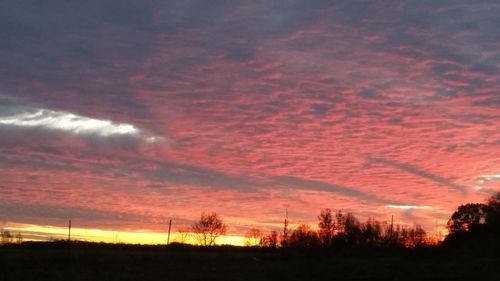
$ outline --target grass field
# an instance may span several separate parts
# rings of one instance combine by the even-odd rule
[[[500,255],[493,253],[471,253],[446,250],[436,247],[417,249],[350,249],[325,251],[306,249],[289,249],[285,250],[235,247],[213,247],[209,248],[179,245],[165,246],[148,246],[84,243],[56,243],[27,243],[0,247],[0,281],[49,280],[220,280],[370,280],[497,280],[500,275]]]

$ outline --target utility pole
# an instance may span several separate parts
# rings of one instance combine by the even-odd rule
[[[71,219],[69,219],[68,232],[68,242],[71,242]]]
[[[391,220],[390,233],[390,237],[392,240],[393,236],[393,215],[391,215]]]
[[[168,232],[167,241],[167,245],[169,245],[170,235],[171,231],[172,219],[170,219],[169,224]]]
[[[282,247],[286,247],[288,243],[288,211],[286,207],[286,214],[284,222],[283,236]]]

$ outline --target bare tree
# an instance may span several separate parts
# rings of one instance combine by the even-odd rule
[[[118,244],[122,243],[121,242],[120,236],[118,232],[115,232],[113,238],[113,243]]]
[[[262,236],[261,231],[255,228],[251,228],[245,235],[245,245],[248,246],[258,246],[261,244]]]
[[[309,225],[303,224],[299,226],[298,227],[298,228],[293,231],[290,237],[289,244],[292,247],[317,247],[320,245],[320,241],[317,234]]]
[[[286,214],[284,222],[283,232],[281,238],[281,247],[285,248],[288,246],[289,232],[290,231],[288,227],[289,226],[288,215],[288,210],[286,210]]]
[[[342,233],[344,232],[345,222],[345,216],[342,212],[341,210],[338,210],[335,216],[336,218],[336,226],[337,234]]]
[[[361,226],[362,234],[362,243],[366,244],[367,245],[377,246],[382,243],[382,227],[379,222],[371,218],[369,218],[365,224]]]
[[[178,229],[175,240],[176,242],[184,244],[189,242],[190,239],[191,241],[192,234],[190,229],[186,228],[180,228],[182,229]]]
[[[267,235],[265,236],[261,239],[261,246],[265,247],[276,248],[278,247],[278,232],[274,230]]]
[[[200,220],[193,225],[192,229],[199,244],[206,246],[211,246],[216,244],[216,239],[220,236],[226,234],[226,226],[216,212],[209,213],[211,214],[202,213]]]
[[[419,247],[426,244],[427,239],[427,235],[425,231],[421,226],[417,225],[413,228],[410,228],[408,231],[407,238],[405,242],[405,246],[412,247]]]
[[[344,229],[344,233],[346,237],[348,244],[353,245],[359,244],[359,243],[361,239],[361,225],[359,221],[353,214],[349,212],[346,216],[345,214]]]
[[[1,244],[7,244],[12,243],[13,237],[11,233],[9,231],[5,230],[1,230],[0,233],[1,240]]]
[[[323,209],[318,217],[319,223],[318,222],[319,232],[319,238],[321,242],[324,247],[328,247],[331,246],[333,237],[334,237],[335,228],[335,224],[331,209],[327,208]]]
[[[23,241],[23,235],[22,237],[21,233],[18,232],[15,237],[16,242],[17,244],[21,244]]]

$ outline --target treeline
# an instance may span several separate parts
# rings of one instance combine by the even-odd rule
[[[317,229],[303,223],[295,228],[291,228],[287,219],[285,219],[282,231],[274,230],[266,234],[257,229],[253,228],[245,234],[245,245],[274,248],[299,247],[306,248],[323,248],[353,246],[386,247],[417,247],[431,243],[425,230],[420,226],[411,227],[382,223],[371,218],[362,224],[352,213],[344,213],[340,210],[335,212],[327,208],[322,210],[318,216]],[[179,230],[178,235],[183,243],[194,240],[200,246],[211,246],[216,245],[216,241],[219,236],[226,234],[226,226],[218,214],[214,213],[202,213],[200,219],[193,224],[190,229]]]
[[[444,242],[444,246],[451,246],[455,248],[459,247],[480,250],[492,250],[496,251],[500,250],[500,192],[490,197],[485,203],[472,203],[461,205],[452,215],[447,225],[449,233]]]
[[[297,247],[310,248],[349,247],[355,246],[370,247],[419,247],[440,242],[435,238],[431,239],[423,228],[418,225],[412,227],[404,226],[382,223],[372,218],[363,223],[358,220],[352,213],[344,213],[340,210],[335,212],[327,208],[321,211],[317,218],[318,222],[316,228],[303,224],[293,229],[289,227],[288,219],[284,220],[282,231],[274,230],[268,233],[263,233],[259,230],[254,228],[247,232],[245,236],[245,246],[255,246],[277,248]],[[447,226],[449,233],[444,240],[445,244],[457,246],[465,241],[487,246],[500,245],[500,192],[488,199],[486,203],[477,203],[461,205],[448,221]],[[208,214],[203,213],[199,221],[194,224],[190,230],[181,230],[178,235],[186,239],[191,233],[199,245],[208,246],[215,245],[218,237],[226,233],[226,226],[216,212]]]
[[[245,236],[246,245],[279,248],[293,247],[324,248],[334,247],[357,246],[384,247],[384,246],[399,247],[416,247],[421,246],[430,242],[425,231],[421,226],[405,227],[399,225],[385,224],[371,218],[362,224],[352,213],[344,213],[340,210],[335,212],[328,208],[322,210],[318,216],[318,222],[316,230],[307,224],[303,224],[293,229],[288,229],[288,222],[285,221],[283,230],[279,234],[276,230],[262,236],[259,230],[255,229],[250,230]]]
[[[351,213],[345,213],[327,208],[321,210],[316,227],[304,224],[291,228],[287,217],[284,221],[283,228],[279,231],[274,230],[268,233],[263,233],[259,230],[254,228],[245,234],[245,245],[275,248],[334,248],[358,246],[363,247],[419,247],[440,242],[435,239],[431,239],[423,228],[418,225],[412,227],[383,223],[371,218],[365,222],[361,222]],[[445,246],[462,247],[481,249],[500,249],[500,192],[490,197],[485,203],[472,203],[461,205],[452,215],[447,223],[448,233],[443,242]],[[201,217],[188,229],[179,230],[178,235],[181,243],[196,241],[197,245],[208,246],[216,245],[217,238],[226,234],[226,225],[217,213],[202,213]],[[0,230],[0,244],[23,243],[23,237],[19,232],[15,236],[6,230]]]
[[[23,236],[19,233],[15,234],[17,235],[12,235],[10,231],[1,229],[3,230],[0,230],[0,244],[4,245],[5,244],[9,244],[14,243],[21,244],[23,241]]]

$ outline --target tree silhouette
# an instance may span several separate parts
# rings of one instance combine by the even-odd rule
[[[343,232],[345,236],[346,242],[351,245],[355,245],[360,243],[361,239],[361,235],[362,235],[360,222],[357,219],[352,213],[348,213],[344,218],[344,228]]]
[[[331,209],[327,208],[326,209],[322,209],[320,215],[318,216],[319,224],[318,222],[319,232],[319,238],[321,242],[324,247],[330,247],[332,244],[332,240],[335,234],[335,224],[334,217],[333,217]]]
[[[345,221],[345,214],[344,216],[341,210],[338,210],[335,216],[336,220],[336,229],[338,233],[342,233],[344,231]]]
[[[261,245],[262,236],[261,231],[255,228],[251,228],[245,235],[245,245],[248,246],[257,246]]]
[[[177,230],[176,241],[178,243],[184,244],[189,242],[190,241],[192,236],[191,229],[187,228],[181,228]]]
[[[397,246],[408,247],[418,247],[423,246],[426,242],[427,238],[427,234],[421,226],[418,225],[414,227],[402,227],[398,226],[397,228],[396,237],[398,238],[397,242]]]
[[[202,213],[200,220],[195,223],[192,227],[195,237],[199,244],[206,246],[212,246],[216,244],[216,239],[220,236],[226,234],[226,226],[216,212],[209,213],[211,214]]]
[[[375,219],[368,219],[366,223],[361,227],[362,236],[362,240],[364,244],[373,246],[377,246],[381,244],[382,236],[382,228],[379,222],[374,220]]]
[[[320,241],[317,234],[309,225],[303,224],[293,231],[290,237],[289,241],[289,245],[292,247],[311,247],[309,248],[317,247],[320,245]]]
[[[267,235],[265,236],[261,239],[261,246],[265,247],[276,248],[278,247],[278,232],[274,230]]]
[[[500,192],[489,198],[486,204],[476,203],[467,204],[459,206],[457,210],[453,214],[448,222],[449,236],[448,234],[443,244],[456,247],[464,247],[469,249],[498,251],[500,248],[500,243],[498,237],[500,237]]]
[[[499,192],[489,198],[487,204],[488,208],[487,211],[486,222],[489,226],[495,230],[500,232],[500,192]]]
[[[467,231],[480,225],[485,223],[488,209],[487,205],[479,203],[470,203],[463,205],[459,206],[457,211],[454,212],[451,217],[447,224],[448,229],[450,234],[458,232]]]
[[[11,233],[7,230],[1,230],[0,233],[1,240],[1,244],[7,244],[12,243],[13,237]]]
[[[22,237],[21,233],[18,232],[15,237],[16,242],[17,244],[21,244],[23,241],[23,235]]]

